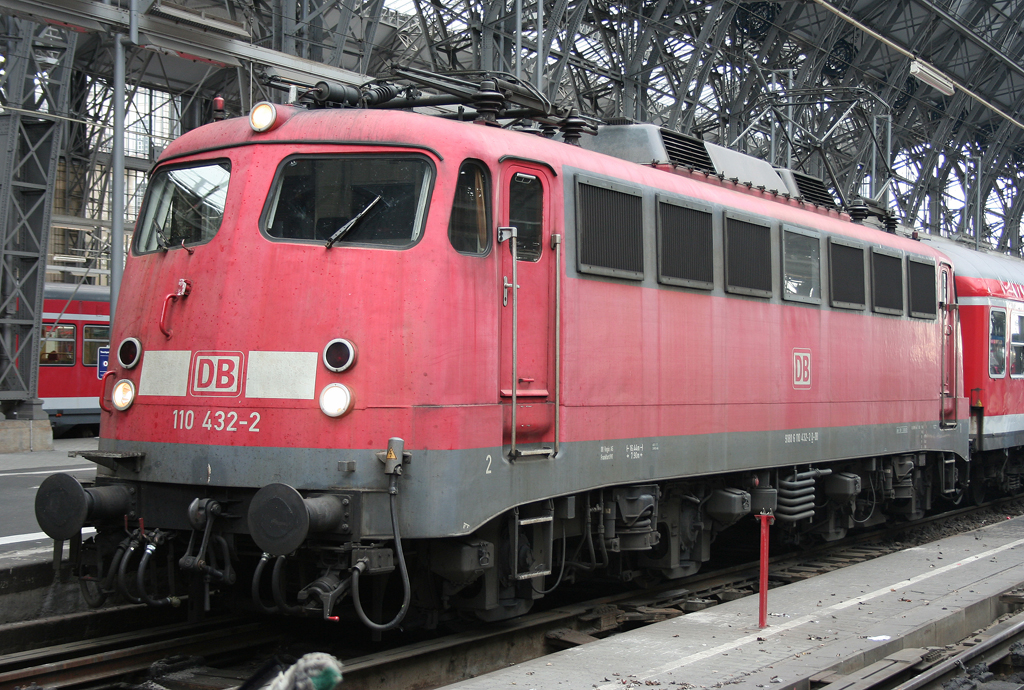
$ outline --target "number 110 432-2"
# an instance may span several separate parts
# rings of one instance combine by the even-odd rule
[[[246,412],[239,413],[233,410],[228,411],[220,410],[202,410],[197,413],[204,416],[199,424],[201,428],[211,431],[239,431],[260,432],[259,427],[261,416],[258,412],[250,412],[246,418]],[[173,414],[173,429],[192,430],[196,424],[197,416],[196,411],[188,409],[174,409]]]

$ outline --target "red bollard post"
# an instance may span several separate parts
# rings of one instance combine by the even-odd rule
[[[774,522],[774,516],[767,514],[761,514],[757,516],[761,524],[760,565],[759,594],[759,628],[762,629],[767,626],[767,601],[768,579],[769,537],[769,525]]]

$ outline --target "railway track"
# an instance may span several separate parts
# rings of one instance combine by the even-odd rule
[[[0,656],[0,688],[27,687],[34,683],[41,687],[76,688],[107,686],[114,680],[145,677],[168,689],[217,690],[237,686],[253,666],[251,660],[286,648],[289,655],[298,656],[309,651],[329,651],[344,660],[345,690],[368,688],[432,688],[544,655],[552,651],[586,643],[624,628],[652,623],[756,593],[758,572],[756,563],[743,563],[652,588],[613,594],[567,604],[508,621],[368,653],[339,648],[320,628],[306,639],[289,627],[267,623],[267,619],[243,618],[209,620],[199,625],[178,624]],[[770,586],[786,584],[875,558],[902,548],[894,539],[911,529],[917,531],[985,509],[994,510],[1014,499],[1005,499],[977,508],[962,508],[914,523],[854,537],[797,553],[777,555],[771,559]],[[190,669],[187,682],[159,676],[183,668]],[[233,673],[218,669],[226,664],[236,667]]]
[[[193,666],[199,659],[214,663],[217,658],[245,652],[255,653],[280,641],[281,633],[261,622],[233,620],[209,620],[201,624],[176,624],[21,652],[0,657],[0,688],[26,687],[33,685],[48,688],[72,688],[104,685],[115,679],[150,670],[162,661],[164,669],[171,669],[178,663],[190,660]]]
[[[1001,620],[950,649],[920,648],[905,648],[851,674],[840,676],[825,674],[812,678],[812,687],[822,690],[1004,690],[1020,687],[1020,679],[1024,677],[1024,613],[1019,613],[1006,620]],[[1024,598],[1014,594],[1015,603],[1024,603]]]

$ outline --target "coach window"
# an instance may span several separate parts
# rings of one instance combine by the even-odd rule
[[[1024,377],[1024,315],[1015,313],[1011,317],[1011,339],[1010,362],[1010,375],[1014,378],[1019,378]]]
[[[44,324],[40,350],[40,365],[62,365],[67,366],[75,364],[76,354],[76,333],[75,326],[67,324],[48,325]]]
[[[85,325],[83,328],[83,364],[87,366],[96,366],[98,361],[98,348],[109,345],[109,326],[95,326]]]
[[[993,308],[990,313],[990,378],[1001,378],[1005,376],[1006,370],[1006,310]]]
[[[478,161],[468,160],[461,165],[457,181],[448,233],[451,245],[459,253],[478,255],[484,255],[489,251],[491,216],[489,180],[487,168]]]
[[[520,261],[539,261],[542,248],[543,189],[540,178],[524,173],[515,173],[509,184],[509,225],[517,228],[517,256]]]

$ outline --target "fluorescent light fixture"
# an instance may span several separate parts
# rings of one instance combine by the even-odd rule
[[[946,96],[952,96],[955,90],[953,81],[936,68],[921,60],[914,60],[911,65],[910,70],[910,75],[931,86]]]

